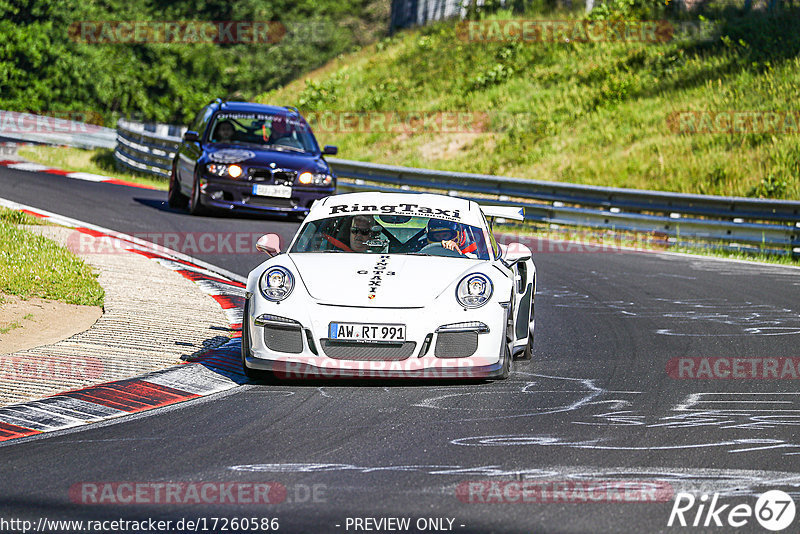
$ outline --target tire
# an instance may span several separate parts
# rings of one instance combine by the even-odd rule
[[[525,361],[530,361],[532,358],[532,354],[534,342],[534,335],[530,331],[530,325],[528,331],[528,336],[527,341],[524,352],[518,359]],[[532,297],[531,308],[531,314],[529,318],[532,322],[534,319],[534,302]],[[532,292],[535,294],[535,285]]]
[[[511,351],[507,342],[505,345],[504,359],[501,373],[496,380],[504,380],[508,379],[510,375],[512,370],[512,366],[513,358]]]
[[[533,340],[533,336],[529,332],[528,338],[525,349],[522,355],[519,359],[524,361],[528,361],[532,359]]]
[[[262,377],[263,375],[259,370],[248,368],[245,357],[249,353],[250,343],[250,339],[249,322],[247,318],[249,314],[249,301],[246,300],[244,306],[242,322],[241,352],[242,360],[242,366],[245,376],[250,379],[256,380]]]
[[[192,193],[188,205],[189,212],[193,215],[201,215],[205,213],[205,209],[202,204],[201,199],[201,194],[200,190],[199,177],[195,175],[192,188]]]
[[[179,184],[177,180],[176,172],[177,172],[176,168],[173,164],[173,168],[169,180],[168,201],[168,205],[173,208],[178,208],[182,209],[186,208],[189,200],[186,196],[181,193]]]
[[[514,326],[513,321],[514,317],[513,310],[513,293],[510,300],[512,308],[510,309],[506,329],[504,348],[504,356],[502,370],[497,380],[504,380],[510,377],[513,370],[513,363],[514,359],[513,352]]]

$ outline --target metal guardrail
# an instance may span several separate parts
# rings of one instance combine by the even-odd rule
[[[679,240],[686,239],[722,242],[735,249],[740,245],[755,246],[767,251],[800,255],[800,201],[790,201],[686,194],[593,186],[486,175],[403,167],[327,158],[339,178],[339,189],[350,191],[376,190],[386,191],[426,190],[472,199],[491,204],[525,206],[525,221],[553,225],[589,227],[617,231],[652,232]],[[120,120],[117,129],[118,142],[115,157],[120,165],[131,170],[168,178],[174,156],[181,138],[144,131],[141,124]]]
[[[0,141],[7,141],[38,144],[65,146],[87,149],[102,148],[115,149],[116,133],[114,129],[66,119],[32,114],[0,110]]]
[[[180,136],[169,135],[169,130],[182,134],[184,129],[162,125],[150,125],[119,119],[117,125],[117,142],[114,155],[117,166],[131,171],[149,174],[168,179],[174,157],[181,140]]]

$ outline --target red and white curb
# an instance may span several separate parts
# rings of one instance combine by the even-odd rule
[[[158,188],[153,186],[132,182],[110,178],[106,176],[82,172],[72,172],[50,167],[36,163],[2,160],[0,160],[0,166],[16,170],[50,174],[61,176],[68,178],[94,182],[108,183],[146,189],[157,190]]]
[[[229,342],[196,357],[190,362],[134,378],[109,382],[61,393],[42,399],[0,408],[0,442],[71,428],[162,407],[228,390],[247,382],[241,367],[240,344],[243,301],[246,280],[242,277],[185,255],[128,235],[0,198],[0,206],[21,211],[99,238],[113,239],[125,244],[123,250],[143,255],[195,282],[201,290],[213,297],[223,309],[234,331]]]

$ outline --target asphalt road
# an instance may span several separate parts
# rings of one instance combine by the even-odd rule
[[[689,526],[675,531],[732,531],[726,517],[734,504],[755,505],[758,495],[768,490],[785,490],[800,504],[800,392],[794,379],[740,380],[675,379],[666,372],[671,359],[693,357],[761,358],[800,357],[800,271],[662,254],[636,253],[535,253],[539,282],[535,349],[532,362],[518,362],[511,380],[489,383],[316,382],[247,384],[226,393],[110,423],[0,446],[0,518],[100,520],[158,518],[171,521],[204,518],[210,532],[215,517],[277,518],[282,532],[403,532],[364,519],[409,518],[411,531],[502,532],[665,532],[678,491],[708,496],[729,507],[719,516],[724,527],[705,526]],[[284,221],[222,216],[196,218],[165,207],[165,193],[0,169],[0,196],[124,232],[274,232],[289,237],[298,225]],[[286,487],[286,499],[274,504],[82,504],[74,492],[77,483],[126,482],[275,482]],[[495,502],[522,498],[498,483],[569,483],[571,490],[552,502]],[[656,483],[667,495],[658,502],[618,502],[612,489],[641,482]],[[254,254],[210,254],[199,258],[243,275],[261,260]],[[593,502],[576,490],[585,482],[606,483],[608,501]],[[752,516],[739,531],[766,532]],[[700,507],[699,500],[684,516],[691,525]],[[799,519],[787,531],[796,532]]]

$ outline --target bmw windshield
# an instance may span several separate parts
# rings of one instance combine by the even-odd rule
[[[307,123],[302,118],[283,115],[263,113],[223,112],[216,115],[209,131],[209,142],[215,144],[240,144],[255,145],[263,148],[282,151],[308,152],[312,153],[319,152],[319,148]]]
[[[383,253],[456,257],[489,260],[489,254],[484,233],[480,228],[448,220],[417,216],[381,215],[360,214],[333,217],[311,221],[305,225],[290,251],[294,253],[329,252],[362,253]]]

